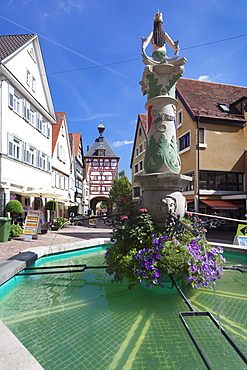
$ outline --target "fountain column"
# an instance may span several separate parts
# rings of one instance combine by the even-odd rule
[[[143,51],[143,62],[145,66],[141,84],[142,88],[142,92],[148,99],[145,105],[147,111],[148,125],[148,140],[144,162],[145,175],[136,175],[135,179],[142,189],[141,206],[147,209],[156,224],[161,231],[164,228],[166,219],[170,213],[183,218],[187,208],[186,198],[182,195],[182,191],[191,179],[190,177],[180,174],[181,164],[177,145],[176,130],[176,113],[177,101],[175,97],[175,89],[176,83],[182,75],[184,71],[184,65],[187,60],[183,58],[177,60],[177,56],[174,58],[166,58],[160,62],[148,57]]]

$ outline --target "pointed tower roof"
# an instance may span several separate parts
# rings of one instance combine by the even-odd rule
[[[98,138],[95,139],[95,141],[86,154],[85,157],[98,157],[98,150],[103,150],[105,151],[104,156],[110,158],[119,158],[112,149],[108,142],[103,136],[103,134],[105,130],[105,128],[101,122],[98,127],[99,134]]]

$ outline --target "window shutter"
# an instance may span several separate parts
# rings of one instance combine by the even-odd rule
[[[14,89],[10,84],[9,86],[9,107],[13,109],[14,99]]]
[[[26,117],[25,117],[28,122],[30,121],[30,103],[26,101]]]
[[[12,134],[8,133],[7,135],[8,145],[8,155],[13,156],[13,144],[14,136]]]
[[[47,171],[51,172],[49,171],[51,171],[50,160],[50,156],[47,156]]]
[[[37,167],[40,168],[41,166],[41,162],[40,164],[41,160],[41,151],[39,150],[37,150]]]

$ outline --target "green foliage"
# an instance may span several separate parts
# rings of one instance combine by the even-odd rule
[[[18,236],[22,234],[23,232],[23,230],[21,226],[17,225],[11,225],[10,234],[10,236]]]
[[[152,242],[152,236],[155,231],[155,226],[149,214],[144,209],[140,210],[134,210],[129,216],[125,216],[123,224],[117,226],[111,234],[111,240],[115,244],[109,248],[106,254],[106,262],[108,266],[106,270],[109,274],[114,274],[114,281],[121,281],[123,277],[127,277],[129,281],[133,281],[134,277],[133,270],[134,272],[134,261],[133,259],[138,250],[150,246]]]
[[[127,176],[126,176],[124,171],[121,171],[118,178],[114,179],[113,185],[109,193],[109,198],[110,202],[114,205],[116,205],[123,210],[124,210],[128,207],[128,203],[131,202],[132,196],[132,188],[130,184]]]
[[[76,215],[78,214],[78,206],[76,205],[72,206],[68,206],[68,211],[70,216],[71,213],[75,213],[73,214]]]
[[[59,229],[64,227],[66,225],[67,221],[65,218],[61,217],[56,217],[55,219],[54,226],[58,227]]]
[[[223,264],[225,260],[222,255],[223,251],[221,247],[214,248],[207,242],[202,224],[198,221],[182,219],[186,228],[179,228],[174,224],[169,225],[163,234],[155,233],[155,228],[150,215],[146,212],[137,212],[126,219],[126,223],[113,230],[112,237],[114,245],[108,248],[105,257],[107,265],[106,271],[113,276],[113,282],[120,282],[125,278],[128,280],[130,288],[140,283],[145,282],[148,287],[164,287],[164,275],[179,275],[186,274],[187,280],[193,287],[199,288],[213,285],[222,273]]]
[[[47,210],[53,211],[57,211],[58,209],[58,205],[57,201],[53,200],[50,200],[46,202],[45,207]]]
[[[11,200],[6,204],[5,209],[5,211],[8,212],[15,214],[21,213],[23,212],[23,208],[21,202],[20,202],[17,200]]]

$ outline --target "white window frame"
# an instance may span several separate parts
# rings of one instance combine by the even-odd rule
[[[8,94],[9,92],[8,99],[8,104],[11,109],[13,109],[14,105],[13,102],[14,104],[14,89],[9,83]]]
[[[36,112],[36,127],[41,133],[42,129],[42,115],[40,113]]]
[[[35,111],[31,108],[30,107],[29,121],[31,125],[35,126]]]
[[[23,98],[22,101],[22,115],[25,120],[29,122],[30,120],[30,103]]]
[[[16,113],[20,115],[21,113],[21,99],[19,95],[15,92],[14,91],[13,102],[13,109]]]
[[[34,76],[32,76],[31,85],[32,90],[35,92],[36,90],[36,80]]]
[[[201,148],[205,148],[207,147],[206,140],[206,128],[204,127],[199,127],[199,147]],[[202,137],[203,141],[201,143],[200,141],[201,137],[200,132],[203,132],[202,136],[204,137]]]
[[[177,118],[176,127],[178,128],[182,126],[183,122],[183,111],[181,108],[177,113]]]
[[[8,156],[9,156],[18,160],[22,159],[21,158],[21,147],[22,141],[13,135],[14,134],[8,133],[7,137],[8,143]]]
[[[180,136],[178,138],[178,146],[179,154],[181,154],[191,149],[191,131],[189,130],[187,131]],[[180,149],[180,140],[187,135],[189,135],[189,145],[183,149]]]
[[[31,74],[29,70],[27,68],[26,73],[26,83],[29,87],[30,86],[31,76]]]

